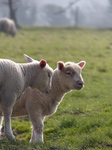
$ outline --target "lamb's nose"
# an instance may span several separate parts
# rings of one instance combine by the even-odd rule
[[[82,87],[84,84],[84,82],[79,80],[78,79],[77,84],[78,86]]]
[[[45,91],[46,94],[50,92],[51,88],[49,87],[47,87]]]

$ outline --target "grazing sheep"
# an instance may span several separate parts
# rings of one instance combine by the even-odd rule
[[[22,116],[29,115],[32,125],[32,134],[30,142],[43,142],[43,128],[44,124],[43,123],[45,118],[55,113],[57,109],[58,106],[63,98],[65,94],[71,90],[79,90],[83,88],[84,84],[83,79],[81,75],[81,71],[85,64],[85,61],[82,61],[78,63],[68,62],[64,64],[63,62],[58,62],[58,67],[54,71],[52,79],[52,85],[51,90],[48,94],[44,94],[37,89],[35,89],[27,88],[26,90],[20,99],[15,105],[13,110],[12,117]],[[1,116],[0,120],[1,126],[3,120]],[[2,115],[2,112],[0,112],[0,115]]]
[[[13,20],[7,18],[4,18],[0,19],[0,32],[4,32],[6,34],[10,34],[8,35],[15,36],[16,34],[16,26]]]
[[[27,87],[36,88],[37,88],[43,92],[47,93],[50,91],[51,85],[51,81],[52,77],[53,69],[47,65],[45,60],[42,60],[39,62],[33,59],[26,55],[25,56],[25,57],[29,63],[21,64],[19,64],[7,59],[0,59],[0,102],[4,117],[5,125],[5,136],[9,139],[13,139],[15,138],[12,132],[11,125],[11,119],[12,109],[17,100],[18,100]]]

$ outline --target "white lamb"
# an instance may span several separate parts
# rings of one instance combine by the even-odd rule
[[[13,20],[6,18],[1,18],[0,21],[0,32],[4,32],[6,34],[10,34],[11,36],[15,36],[17,31],[16,28],[15,22]]]
[[[52,68],[47,65],[45,60],[42,60],[39,62],[26,55],[25,56],[25,57],[29,63],[19,64],[7,59],[0,59],[0,104],[3,112],[5,124],[5,136],[9,139],[13,139],[15,138],[12,132],[11,125],[11,119],[12,109],[17,100],[18,100],[27,87],[36,88],[37,88],[43,92],[49,93],[48,92],[50,91],[51,85],[52,74],[53,72]]]
[[[55,113],[57,109],[58,106],[63,98],[65,94],[71,90],[79,90],[83,88],[84,84],[83,79],[81,75],[81,71],[85,64],[85,61],[82,61],[78,63],[70,62],[68,62],[64,64],[63,62],[58,62],[58,68],[54,70],[53,76],[52,79],[52,85],[51,90],[48,94],[44,94],[38,90],[36,89],[27,88],[25,92],[20,99],[15,105],[13,110],[12,117],[22,116],[27,115],[29,115],[32,125],[32,134],[30,142],[43,142],[43,129],[44,123],[43,123],[45,118]],[[0,119],[1,124],[2,126],[2,116]],[[2,112],[0,112],[0,115],[2,115]]]

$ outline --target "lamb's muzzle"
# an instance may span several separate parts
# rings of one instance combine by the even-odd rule
[[[83,88],[84,86],[84,82],[80,80],[79,79],[76,83],[76,89],[79,90]]]

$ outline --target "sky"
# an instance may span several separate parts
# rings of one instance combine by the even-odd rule
[[[40,4],[43,4],[50,3],[59,5],[64,6],[66,7],[69,3],[75,1],[73,0],[41,0]],[[108,0],[78,0],[81,2],[78,2],[83,4],[81,5],[85,5],[85,1],[87,3],[92,2],[90,3],[95,3],[99,5],[104,5],[104,6],[108,4]]]

